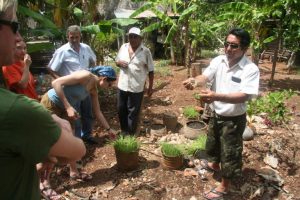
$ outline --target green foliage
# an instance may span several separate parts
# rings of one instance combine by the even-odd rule
[[[288,118],[289,111],[285,103],[286,100],[292,97],[295,93],[294,91],[290,90],[284,90],[282,91],[272,92],[262,97],[252,100],[247,103],[247,113],[250,118],[254,115],[256,115],[264,113],[266,114],[266,121],[267,125],[278,124],[282,124],[280,123],[285,122],[289,119]]]
[[[126,26],[130,26],[138,23],[139,21],[136,19],[126,19],[128,18],[124,19],[120,18],[117,18],[109,20],[113,23],[115,23],[122,27]]]
[[[55,48],[53,43],[49,42],[42,42],[36,43],[28,42],[27,45],[27,51],[30,55],[30,53],[39,51],[39,52],[43,51],[47,51],[54,50]]]
[[[82,32],[91,35],[91,40],[89,43],[92,48],[95,52],[97,56],[97,60],[103,65],[108,63],[105,63],[105,57],[109,57],[113,59],[116,57],[113,53],[112,55],[111,46],[116,40],[119,35],[119,32],[115,32],[116,30],[117,29],[113,29],[112,22],[103,20],[98,23],[98,24],[94,25],[90,25],[81,27]]]
[[[201,99],[201,95],[198,93],[194,93],[193,95],[196,100],[200,100]]]
[[[183,154],[181,149],[179,145],[167,143],[162,143],[161,146],[161,150],[162,154],[168,157],[173,157],[182,156]]]
[[[52,38],[58,38],[62,36],[62,31],[46,16],[38,12],[32,10],[27,7],[20,5],[18,5],[18,15],[26,19],[31,18],[37,22],[39,23],[35,29],[29,29],[27,25],[21,26],[21,30],[20,31],[23,36],[25,36],[25,40],[26,36],[30,35],[39,36],[46,36]],[[22,22],[27,24],[27,21]]]
[[[82,20],[83,16],[83,11],[80,9],[76,7],[75,7],[73,11],[73,14],[80,20]]]
[[[168,60],[162,60],[158,61],[155,65],[155,73],[160,75],[164,77],[166,76],[170,76],[172,74],[171,71],[170,66],[169,68],[170,61]]]
[[[116,140],[112,142],[113,147],[118,151],[128,153],[134,152],[138,151],[140,147],[140,143],[135,136],[126,136],[120,135]]]
[[[190,155],[194,155],[198,150],[205,150],[207,136],[205,134],[201,134],[199,137],[190,144],[186,145],[185,149],[186,153],[186,154]]]
[[[188,106],[184,107],[183,111],[183,115],[187,118],[198,118],[200,115],[198,111],[196,110],[194,106]]]
[[[213,58],[219,55],[217,54],[219,53],[214,52],[216,51],[204,49],[201,51],[201,57],[204,58]]]

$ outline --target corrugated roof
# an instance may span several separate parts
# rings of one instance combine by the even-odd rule
[[[114,11],[114,13],[117,19],[118,18],[130,18],[130,15],[136,10],[122,9],[118,9]],[[146,10],[135,17],[133,18],[149,18],[156,17],[156,15],[151,11]],[[174,14],[175,13],[168,12],[168,16],[179,16]]]

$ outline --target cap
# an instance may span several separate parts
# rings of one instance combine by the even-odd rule
[[[128,32],[128,36],[129,34],[133,34],[138,35],[142,37],[142,33],[140,29],[136,27],[132,27]]]
[[[116,73],[114,69],[110,66],[95,66],[97,67],[90,68],[89,71],[90,71],[94,74],[99,75],[97,76],[102,76],[107,77],[113,80],[117,79],[116,78]]]

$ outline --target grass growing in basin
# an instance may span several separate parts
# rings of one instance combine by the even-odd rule
[[[200,115],[199,113],[194,106],[188,106],[184,107],[183,111],[183,115],[187,118],[194,119],[199,117]]]
[[[161,146],[161,151],[163,155],[169,157],[173,157],[182,156],[183,154],[183,153],[180,147],[179,146],[179,145],[167,143],[162,143]]]
[[[140,147],[140,143],[135,136],[126,136],[120,135],[116,140],[112,142],[113,147],[118,151],[126,153],[129,153],[138,151]]]
[[[203,134],[200,134],[198,138],[191,143],[189,144],[185,147],[185,151],[187,155],[193,155],[199,150],[205,150],[207,135]]]

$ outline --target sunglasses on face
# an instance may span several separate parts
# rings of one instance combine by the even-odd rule
[[[11,29],[14,34],[16,34],[18,32],[19,28],[19,23],[17,22],[4,20],[0,19],[0,24],[1,24],[5,25],[10,26]]]
[[[241,46],[238,44],[228,42],[224,42],[225,49],[226,48],[228,48],[230,46],[231,49],[237,49]]]

